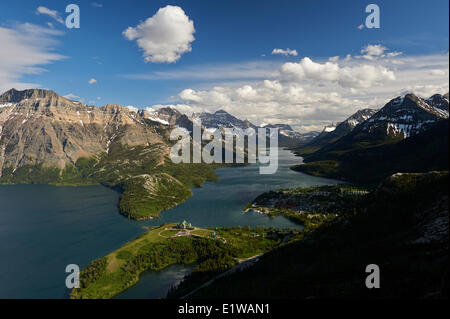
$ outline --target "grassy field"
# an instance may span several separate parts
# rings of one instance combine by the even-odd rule
[[[164,237],[165,238],[169,238],[173,236],[179,232],[179,230],[169,229],[165,230],[164,230],[160,232],[160,236]]]
[[[229,269],[238,263],[238,260],[259,254],[268,251],[282,242],[283,236],[277,230],[261,228],[253,229],[240,227],[212,229],[198,229],[192,232],[202,237],[193,236],[171,237],[178,230],[172,229],[177,224],[170,224],[152,228],[135,239],[127,243],[120,248],[101,258],[93,261],[80,272],[80,282],[81,288],[72,290],[70,298],[93,299],[100,299],[111,298],[130,287],[138,282],[140,273],[148,270],[157,271],[174,264],[190,264],[196,262],[199,263],[194,272],[200,273],[205,280],[219,272]],[[218,234],[216,239],[209,236],[214,231]]]
[[[212,230],[204,229],[197,229],[192,231],[191,230],[191,234],[203,237],[210,237],[211,233],[213,232]]]

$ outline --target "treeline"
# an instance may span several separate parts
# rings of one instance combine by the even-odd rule
[[[120,198],[119,207],[121,214],[125,215],[126,217],[137,220],[150,217],[157,217],[161,211],[166,210],[185,200],[191,195],[191,191],[187,187],[172,180],[168,176],[159,175],[159,180],[152,185],[153,191],[151,192],[145,187],[146,181],[145,177],[141,177],[129,178],[119,185],[122,191]]]
[[[139,275],[145,271],[158,271],[170,265],[177,264],[197,264],[190,276],[186,277],[180,285],[171,289],[170,295],[179,295],[200,285],[217,275],[235,266],[240,258],[246,258],[260,254],[274,248],[282,242],[286,235],[293,234],[292,231],[261,227],[257,228],[244,227],[216,228],[217,238],[209,238],[189,236],[170,238],[162,240],[155,240],[158,236],[158,231],[165,226],[161,226],[157,229],[151,230],[135,239],[137,244],[129,243],[127,247],[91,263],[82,271],[81,278],[83,284],[81,289],[74,289],[70,298],[111,298],[135,284],[139,279]]]
[[[117,294],[135,284],[138,280],[141,273],[148,270],[154,271],[158,271],[172,264],[187,264],[198,263],[197,269],[201,271],[205,271],[213,269],[216,271],[221,271],[231,268],[235,263],[234,258],[230,251],[230,247],[218,240],[196,237],[180,237],[157,243],[148,244],[141,249],[137,255],[121,253],[116,257],[126,260],[125,264],[121,267],[118,274],[110,274],[105,271],[107,263],[105,258],[94,261],[87,266],[80,274],[81,289],[74,289],[71,294],[71,298],[104,298],[112,297]],[[106,292],[103,288],[105,286],[110,286]]]
[[[216,231],[218,236],[226,239],[227,243],[223,244],[217,246],[218,250],[214,251],[214,254],[210,255],[205,259],[200,258],[197,265],[192,272],[184,277],[182,281],[168,291],[167,298],[180,298],[222,273],[232,268],[238,264],[237,258],[250,257],[268,251],[280,244],[286,235],[295,234],[290,230],[282,230],[271,228],[257,227],[259,228],[241,227],[235,227],[217,228]]]
[[[95,260],[89,263],[80,273],[80,288],[74,288],[71,293],[71,298],[81,298],[81,294],[82,290],[98,280],[105,274],[107,263],[107,259],[104,257]]]

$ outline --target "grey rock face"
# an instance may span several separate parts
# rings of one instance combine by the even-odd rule
[[[99,108],[72,101],[58,95],[54,91],[40,90],[30,90],[18,91],[13,89],[0,96],[0,175],[3,168],[9,167],[14,170],[23,165],[42,165],[46,167],[55,167],[64,168],[67,163],[74,163],[81,157],[88,157],[101,153],[108,152],[111,143],[116,142],[129,146],[165,143],[162,135],[156,132],[155,128],[147,123],[142,116],[122,106],[114,104],[107,105]]]

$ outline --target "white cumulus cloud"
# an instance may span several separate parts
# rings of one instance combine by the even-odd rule
[[[367,88],[372,86],[381,84],[387,81],[395,80],[395,76],[394,72],[380,65],[362,64],[341,67],[338,63],[331,62],[319,63],[313,61],[307,57],[302,59],[299,63],[285,63],[281,68],[282,75],[288,80],[306,80],[335,82],[345,88]]]
[[[91,78],[88,82],[88,84],[92,85],[93,84],[97,83],[98,82],[95,78]]]
[[[180,7],[170,5],[159,9],[157,13],[135,27],[128,27],[123,33],[126,39],[131,41],[136,40],[138,46],[143,52],[143,57],[146,62],[163,63],[172,63],[178,61],[181,57],[181,55],[192,50],[191,43],[195,40],[194,35],[195,31],[194,24]]]
[[[298,52],[294,49],[295,50],[288,49],[290,48],[284,49],[274,48],[271,54],[274,55],[282,55],[287,56],[289,55],[294,56],[298,56]]]
[[[360,109],[369,107],[380,108],[391,99],[406,92],[413,92],[425,98],[437,93],[447,93],[449,88],[448,79],[448,53],[422,56],[408,56],[396,54],[394,59],[386,49],[369,51],[378,58],[370,61],[359,56],[342,55],[342,60],[335,57],[315,59],[305,58],[295,63],[286,63],[279,65],[277,69],[270,72],[273,76],[259,80],[238,79],[229,82],[194,85],[186,88],[173,97],[170,106],[189,115],[193,112],[213,112],[222,109],[242,119],[246,118],[255,124],[268,123],[286,123],[302,131],[319,130],[325,125],[341,121]],[[153,109],[163,107],[163,105],[154,105]]]
[[[445,76],[446,74],[446,70],[433,69],[435,70],[431,70],[430,73],[431,75],[436,76]]]
[[[396,57],[402,54],[402,52],[397,52],[395,51],[386,53],[384,52],[388,50],[388,48],[379,44],[375,44],[377,45],[368,45],[362,48],[361,50],[361,54],[363,54],[361,57],[367,60],[371,60],[372,61],[380,58],[384,58],[386,57],[391,58]]]
[[[369,60],[371,60],[379,56],[382,56],[385,50],[387,50],[387,48],[379,44],[375,45],[368,45],[361,49],[361,54],[364,54],[363,57]]]

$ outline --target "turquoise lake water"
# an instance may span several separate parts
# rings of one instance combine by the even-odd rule
[[[117,205],[119,194],[103,186],[59,187],[44,185],[22,185],[0,186],[0,298],[67,298],[69,292],[65,285],[65,267],[69,264],[77,264],[82,268],[93,259],[101,257],[123,245],[145,231],[144,226],[156,225],[187,220],[198,227],[233,226],[258,226],[263,225],[268,227],[293,228],[298,226],[281,216],[273,219],[257,214],[242,214],[242,208],[259,194],[266,191],[282,188],[334,184],[338,181],[314,177],[291,171],[290,166],[301,162],[301,158],[296,157],[288,151],[280,150],[278,172],[272,175],[260,175],[258,165],[234,168],[225,168],[217,170],[219,182],[206,182],[202,188],[193,189],[193,196],[181,205],[162,213],[160,219],[138,222],[129,220],[118,214]],[[142,275],[139,283],[120,295],[119,298],[155,298],[164,297],[169,287],[180,280],[191,270],[192,266],[175,265],[158,272],[147,272]]]

